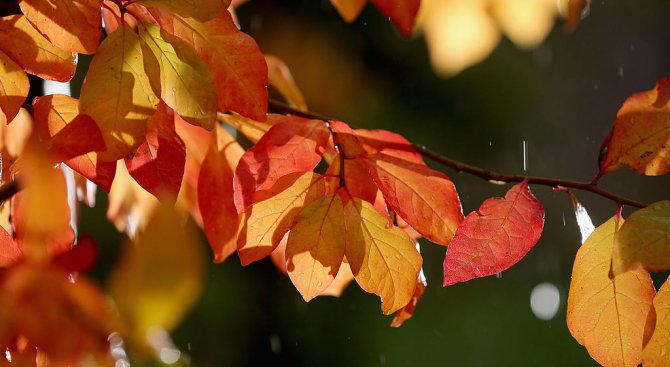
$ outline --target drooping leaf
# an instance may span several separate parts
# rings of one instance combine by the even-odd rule
[[[653,272],[670,269],[670,201],[664,200],[650,205],[631,214],[624,224],[616,234],[612,259],[612,270],[615,275],[634,269],[643,268]]]
[[[298,119],[294,121],[279,123],[273,126],[256,144],[243,155],[236,169],[234,178],[235,204],[239,213],[243,212],[247,206],[253,203],[252,196],[256,191],[269,189],[282,177],[292,173],[309,171],[316,167],[322,156],[330,134],[322,121]]]
[[[568,194],[573,206],[578,227],[579,227],[582,242],[583,244],[595,229],[591,219],[588,213],[584,207],[579,201],[575,195],[571,191],[567,190],[567,194]]]
[[[224,130],[222,126],[217,125],[213,133],[209,150],[202,163],[198,181],[198,201],[203,221],[204,229],[213,251],[215,263],[222,262],[237,249],[237,237],[240,219],[233,201],[233,177],[235,169],[244,151],[233,137]]]
[[[148,78],[144,71],[143,55],[139,38],[133,31],[125,27],[121,27],[106,38],[101,44],[91,63],[88,74],[82,85],[79,107],[81,113],[91,116],[99,126],[105,140],[107,150],[98,154],[102,160],[111,161],[122,158],[141,144],[146,133],[146,121],[155,111],[159,100],[153,92]]]
[[[179,1],[167,0],[140,0],[139,3],[148,7],[159,7],[175,13],[183,17],[189,17],[194,18],[200,21],[206,21],[221,14],[221,13],[226,12],[230,4],[231,0],[183,0]]]
[[[185,120],[193,124],[201,126],[209,130],[213,128],[216,117],[217,107],[216,97],[217,95],[212,76],[207,66],[195,52],[192,48],[179,39],[174,38],[169,42],[163,39],[159,28],[150,24],[146,24],[139,28],[141,44],[143,49],[145,67],[154,88],[154,92],[169,106],[173,109]]]
[[[92,54],[96,52],[101,36],[101,13],[99,0],[82,0],[55,2],[51,0],[22,0],[20,4],[22,12],[31,23],[56,46],[66,51]]]
[[[413,296],[409,303],[403,308],[396,312],[391,324],[391,327],[399,327],[403,325],[405,321],[413,317],[416,306],[422,297],[425,292],[427,285],[427,281],[424,274],[423,275],[423,269],[419,272],[419,277],[417,281]]]
[[[42,140],[49,141],[54,138],[79,116],[78,100],[65,95],[50,95],[36,98],[33,102],[36,129]],[[96,152],[89,152],[84,155],[67,160],[64,163],[74,170],[93,182],[100,186],[107,192],[110,190],[116,169],[116,163],[100,161]],[[96,140],[102,141],[102,148],[104,148],[104,141],[98,128],[95,127],[96,132],[92,132],[96,136],[91,139],[97,144]],[[60,141],[66,145],[70,143],[67,138]],[[67,137],[67,135],[59,135],[62,137]],[[89,135],[85,131],[84,135]],[[82,140],[90,139],[87,137]]]
[[[533,195],[525,181],[516,185],[509,190],[504,198],[495,198],[487,199],[477,211],[470,213],[460,225],[453,240],[449,245],[444,263],[444,286],[477,278],[495,274],[509,268],[523,258],[526,254],[539,240],[544,224],[544,211],[539,201]]]
[[[291,106],[301,111],[307,111],[307,105],[304,98],[293,77],[290,70],[284,61],[273,55],[265,55],[265,58],[268,69],[268,83],[278,91],[287,102]]]
[[[667,279],[653,299],[653,310],[656,320],[653,334],[645,346],[642,353],[642,362],[645,367],[663,367],[670,366],[670,355],[668,352],[668,345],[670,345],[670,283]]]
[[[201,291],[204,268],[204,258],[201,245],[189,228],[185,228],[179,216],[172,208],[161,206],[155,213],[144,231],[140,233],[135,243],[127,243],[121,256],[120,262],[115,268],[109,279],[109,290],[122,316],[130,326],[129,334],[136,341],[142,344],[146,343],[147,330],[155,326],[168,331],[175,327],[198,299]]]
[[[218,95],[218,107],[222,112],[231,110],[256,120],[263,120],[267,111],[267,67],[263,56],[253,38],[241,32],[235,25],[229,12],[224,12],[208,21],[203,23],[191,18],[186,19],[175,16],[163,11],[155,9],[150,10],[166,34],[162,34],[167,41],[171,42],[169,35],[177,37],[193,48],[196,52],[209,67],[214,79]]]
[[[142,143],[132,154],[124,159],[128,171],[138,184],[151,193],[158,197],[163,197],[172,202],[177,198],[183,177],[186,153],[186,149],[184,143],[175,131],[174,112],[161,100],[156,111],[147,121],[147,132]]]
[[[288,274],[294,284],[305,300],[309,301],[323,292],[334,281],[344,257],[345,243],[344,211],[341,198],[337,195],[328,195],[317,199],[302,210],[295,220],[295,224],[289,233],[288,242],[286,248],[286,259]]]
[[[612,172],[624,165],[648,176],[662,175],[670,171],[670,110],[670,78],[665,78],[658,81],[653,89],[630,96],[624,103],[618,113],[612,129],[602,144],[600,158],[600,175]]]
[[[284,189],[275,195],[251,205],[245,212],[245,218],[238,239],[238,254],[243,265],[259,260],[267,256],[278,246],[284,235],[294,224],[295,220],[302,208],[325,194],[327,177],[311,172],[295,173],[284,177],[278,181],[276,185]]]
[[[374,4],[394,23],[405,36],[409,37],[412,33],[413,26],[419,9],[420,0],[369,0]]]
[[[4,53],[0,49],[0,111],[5,117],[7,123],[11,122],[16,116],[27,96],[30,87],[28,78],[21,68]]]
[[[390,314],[406,306],[412,298],[416,286],[416,282],[422,263],[422,259],[416,248],[413,240],[402,229],[395,227],[389,227],[387,220],[378,213],[371,204],[353,197],[346,205],[344,210],[346,230],[346,242],[345,255],[357,282],[365,291],[379,295],[382,301],[382,313]]]
[[[2,51],[27,72],[46,79],[64,82],[70,80],[74,74],[77,63],[77,59],[74,53],[61,50],[44,38],[23,15],[13,15],[0,18],[0,51]]]
[[[367,0],[331,0],[331,2],[337,10],[340,15],[346,22],[350,23],[357,18],[367,3]]]
[[[129,174],[123,160],[116,161],[116,174],[108,196],[109,198],[109,205],[107,211],[107,219],[115,225],[116,229],[120,232],[126,233],[131,238],[135,238],[138,231],[144,229],[147,225],[154,211],[159,207],[160,203],[158,199],[140,186]]]
[[[365,158],[365,162],[375,182],[383,194],[389,206],[402,218],[426,238],[438,244],[447,245],[452,239],[458,226],[463,219],[462,211],[459,198],[453,183],[445,174],[431,169],[424,165],[414,163],[387,155],[378,153]]]
[[[574,338],[587,349],[592,358],[602,365],[609,367],[631,367],[640,365],[646,322],[655,292],[650,275],[644,270],[630,271],[610,278],[611,254],[615,236],[624,219],[613,217],[596,229],[578,251],[574,264],[568,299],[567,324]]]

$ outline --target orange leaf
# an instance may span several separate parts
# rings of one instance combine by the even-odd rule
[[[334,280],[343,260],[345,248],[345,240],[344,213],[341,198],[337,195],[329,195],[317,199],[302,210],[295,220],[295,224],[290,231],[286,251],[286,258],[288,274],[293,283],[307,302],[322,293]]]
[[[385,130],[367,130],[359,129],[354,132],[368,154],[382,153],[397,158],[421,165],[425,165],[423,159],[410,142],[401,135]]]
[[[143,55],[138,36],[131,30],[125,27],[121,27],[106,38],[101,44],[91,63],[88,74],[82,85],[79,107],[81,113],[91,116],[99,126],[105,140],[107,150],[98,154],[102,160],[111,161],[122,158],[141,144],[146,133],[146,121],[155,112],[158,100],[153,91],[144,69]]]
[[[390,314],[406,306],[412,298],[416,286],[416,282],[422,263],[422,259],[416,248],[413,240],[402,229],[395,227],[389,227],[387,220],[378,213],[370,203],[354,198],[346,204],[344,211],[346,230],[346,244],[345,255],[357,282],[365,291],[379,295],[382,301],[382,313]]]
[[[414,163],[384,154],[379,153],[368,156],[364,161],[377,185],[382,192],[387,203],[396,213],[426,238],[438,244],[447,245],[452,239],[459,224],[463,219],[461,207],[457,192],[451,180],[443,173],[433,170],[424,165]]]
[[[4,115],[7,123],[11,122],[16,116],[22,105],[26,99],[30,87],[28,78],[21,68],[4,53],[0,50],[0,110]]]
[[[245,212],[245,219],[238,240],[238,254],[243,265],[259,260],[267,256],[278,246],[284,235],[295,224],[295,219],[302,208],[325,194],[327,177],[311,172],[295,173],[284,177],[277,182],[276,186],[283,189],[277,194],[249,206]]]
[[[183,17],[189,17],[194,18],[200,21],[206,21],[225,12],[230,5],[231,1],[229,0],[182,0],[178,1],[168,0],[141,0],[138,2],[147,7],[157,7],[162,8],[179,15]]]
[[[420,4],[420,0],[369,0],[374,4],[395,24],[404,35],[408,37],[411,35],[415,20]]]
[[[340,15],[346,22],[350,23],[357,18],[367,3],[367,0],[331,0],[331,2],[336,9]]]
[[[9,57],[27,72],[46,79],[64,82],[70,80],[74,74],[77,63],[77,59],[74,53],[61,50],[44,38],[23,15],[12,15],[0,18],[0,51],[4,51]]]
[[[477,278],[495,274],[511,267],[523,258],[526,254],[538,241],[542,232],[544,221],[544,211],[539,201],[534,197],[525,181],[516,185],[509,190],[504,198],[495,198],[487,199],[477,211],[470,213],[460,225],[453,240],[449,245],[444,263],[444,286]]]
[[[650,275],[644,270],[629,271],[610,279],[610,268],[612,249],[616,233],[624,219],[614,217],[595,230],[581,247],[576,255],[568,299],[567,322],[572,335],[578,342],[586,347],[590,355],[601,365],[609,367],[630,367],[640,365],[646,322],[655,292]]]
[[[23,257],[23,255],[18,245],[14,240],[10,234],[2,227],[0,227],[0,268],[4,268],[8,267],[12,265]]]
[[[403,308],[396,312],[393,321],[392,319],[391,327],[399,327],[403,325],[405,321],[413,317],[414,312],[415,308],[419,301],[422,297],[425,292],[427,285],[427,281],[423,273],[423,268],[419,274],[419,275],[414,292],[414,294],[410,302]]]
[[[670,172],[670,108],[670,78],[665,78],[658,81],[654,89],[632,95],[624,103],[618,113],[612,129],[603,143],[601,148],[599,176],[616,170],[624,164],[638,172],[650,176],[661,175]]]
[[[244,152],[236,140],[219,125],[217,125],[212,135],[212,139],[209,150],[202,163],[198,180],[198,201],[203,220],[204,229],[214,254],[215,262],[222,262],[237,249],[237,236],[239,228],[240,219],[233,201],[233,176],[235,168]]]
[[[203,23],[191,18],[187,19],[172,15],[164,11],[152,9],[151,13],[156,19],[164,31],[180,39],[195,49],[196,52],[209,67],[214,79],[218,94],[218,108],[222,111],[232,110],[252,119],[263,120],[267,111],[267,67],[263,56],[253,38],[241,32],[235,25],[229,12],[224,12],[208,21]],[[170,42],[170,37],[164,35],[165,39]]]
[[[234,178],[235,204],[239,213],[243,212],[247,206],[253,203],[252,195],[257,191],[269,189],[282,177],[292,173],[311,171],[319,163],[324,152],[329,136],[329,132],[322,121],[314,120],[306,120],[298,118],[292,121],[279,123],[273,126],[256,144],[243,155],[236,169]]]
[[[49,0],[22,0],[20,4],[22,12],[31,23],[56,46],[67,51],[92,54],[97,50],[101,35],[101,13],[99,0],[62,1],[56,6],[54,2]]]
[[[115,225],[118,231],[127,233],[131,238],[135,237],[138,230],[145,228],[152,214],[159,205],[158,199],[140,186],[129,174],[123,160],[116,161],[116,174],[108,196],[109,202],[107,213],[108,220]]]
[[[644,367],[665,367],[670,366],[670,354],[668,354],[668,345],[670,345],[670,283],[667,279],[653,299],[653,310],[656,319],[654,331],[648,342],[645,346],[642,353],[642,359]]]
[[[265,58],[268,69],[268,79],[269,85],[275,88],[282,96],[286,100],[290,106],[302,111],[307,111],[307,106],[305,100],[292,75],[288,67],[284,61],[273,55],[265,55]]]
[[[186,149],[184,143],[175,131],[174,112],[161,100],[156,111],[147,121],[147,132],[141,145],[129,156],[124,159],[128,171],[138,184],[151,193],[158,197],[162,197],[171,202],[175,201],[179,192],[183,178],[186,153]]]
[[[670,215],[670,201],[665,200],[650,205],[631,214],[627,220],[616,234],[612,259],[612,270],[615,275],[631,270],[642,268],[653,272],[670,269],[670,223],[668,219]]]
[[[218,119],[230,125],[252,142],[252,143],[256,143],[272,126],[281,122],[295,121],[296,117],[276,114],[268,114],[266,120],[262,122],[253,120],[234,113],[230,114],[226,114],[218,113]]]

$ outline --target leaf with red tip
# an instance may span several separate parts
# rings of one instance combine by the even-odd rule
[[[529,189],[528,185],[525,181],[516,185],[509,190],[504,198],[491,198],[486,200],[478,211],[470,213],[460,225],[453,240],[449,245],[444,263],[444,286],[477,278],[495,274],[507,269],[522,259],[525,255],[536,243],[540,237],[544,222],[544,211],[542,206]]]
[[[374,4],[394,23],[405,36],[409,37],[411,34],[420,4],[420,0],[369,0]]]
[[[161,100],[154,115],[150,117],[147,123],[147,132],[144,140],[131,157],[125,157],[125,163],[128,171],[138,184],[158,198],[167,195],[167,200],[176,200],[182,181],[186,155],[186,149],[184,143],[175,131],[174,112]]]
[[[26,99],[30,87],[28,78],[22,69],[4,53],[0,50],[0,113],[4,114],[7,123],[11,122],[16,116],[19,110]]]
[[[237,249],[237,237],[240,219],[233,201],[233,177],[235,169],[244,152],[236,140],[218,124],[213,133],[209,150],[202,163],[198,180],[198,202],[203,220],[204,229],[215,257],[215,262],[222,262]]]
[[[247,206],[253,203],[252,195],[257,191],[270,189],[281,177],[294,173],[310,171],[318,165],[324,152],[329,136],[329,132],[322,121],[314,120],[306,121],[282,122],[274,125],[256,144],[243,155],[236,169],[234,178],[235,204],[239,213],[243,212]]]
[[[624,165],[629,167],[642,174],[650,176],[662,175],[670,172],[670,108],[670,78],[665,78],[658,81],[655,87],[651,90],[635,94],[627,98],[618,113],[613,127],[601,147],[599,176],[612,172]]]

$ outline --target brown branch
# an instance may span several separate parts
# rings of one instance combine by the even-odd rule
[[[4,203],[5,201],[9,199],[13,196],[20,191],[21,188],[17,182],[18,181],[11,181],[9,182],[4,184],[0,186],[0,204]]]
[[[452,159],[428,149],[424,145],[413,144],[414,148],[423,156],[443,165],[451,168],[461,173],[467,173],[496,184],[500,183],[521,182],[525,180],[529,183],[539,185],[548,186],[554,188],[571,188],[580,190],[590,192],[613,201],[617,203],[639,208],[645,208],[647,204],[620,196],[600,188],[595,183],[540,177],[505,174],[487,170]],[[308,111],[307,112],[298,110],[280,101],[269,99],[269,105],[272,110],[282,113],[289,114],[311,119],[315,119],[327,121],[334,119],[320,114]]]

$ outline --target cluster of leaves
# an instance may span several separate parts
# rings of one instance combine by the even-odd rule
[[[396,313],[392,326],[399,326],[411,315],[426,286],[417,239],[423,237],[446,248],[443,285],[496,274],[518,263],[538,241],[544,225],[544,211],[525,180],[514,185],[503,198],[491,198],[464,218],[455,186],[445,174],[429,168],[408,140],[388,131],[355,129],[340,121],[268,113],[268,85],[272,86],[299,112],[307,107],[285,64],[275,57],[263,54],[252,38],[238,30],[229,1],[99,0],[61,1],[54,8],[48,0],[23,0],[20,14],[0,17],[0,108],[5,122],[0,127],[3,183],[17,182],[24,189],[2,205],[0,213],[0,265],[6,270],[0,278],[0,342],[7,348],[6,362],[37,361],[41,365],[77,365],[86,357],[106,366],[126,357],[124,350],[110,349],[111,335],[120,335],[138,352],[169,347],[169,338],[151,337],[174,327],[200,295],[203,256],[186,223],[187,213],[203,228],[217,263],[236,253],[244,266],[269,256],[288,275],[306,302],[320,295],[338,295],[354,278],[363,290],[380,296],[383,314]],[[667,285],[656,295],[648,271],[668,270],[669,202],[663,201],[636,212],[625,223],[620,214],[594,231],[577,254],[569,301],[568,324],[575,338],[604,366],[667,364]],[[599,177],[625,165],[649,176],[668,173],[669,136],[667,113],[670,82],[662,80],[654,90],[633,96],[623,105],[613,129],[603,145]],[[108,218],[131,238],[104,291],[81,275],[95,263],[95,244],[76,233],[78,192],[86,192],[93,183],[109,193]],[[79,53],[94,54],[78,99],[63,95],[42,96],[24,105],[29,88],[26,72],[49,80],[66,81],[73,77]],[[420,1],[372,0],[405,34],[411,31]],[[347,21],[356,17],[366,1],[332,1]],[[245,151],[232,134],[233,129],[255,144]],[[85,204],[93,205],[90,196],[78,195]]]

